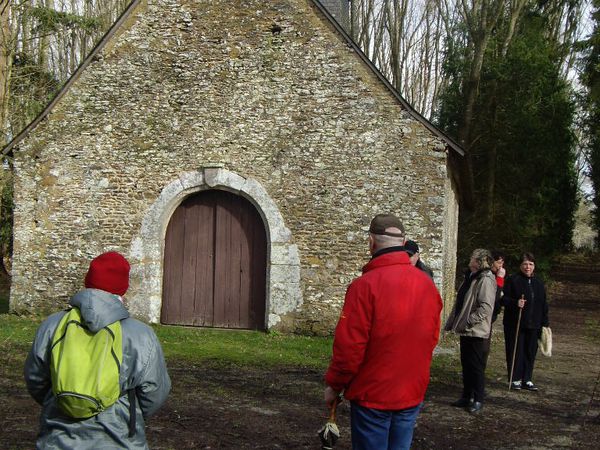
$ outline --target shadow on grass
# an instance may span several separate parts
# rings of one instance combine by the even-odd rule
[[[5,314],[9,312],[10,283],[10,277],[2,270],[0,270],[0,314]]]
[[[9,296],[6,294],[2,293],[1,295],[0,293],[0,314],[5,314],[9,312]]]

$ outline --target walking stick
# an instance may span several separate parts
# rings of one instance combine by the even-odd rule
[[[514,371],[514,367],[515,363],[518,340],[519,330],[521,318],[523,307],[519,307],[518,321],[517,323],[513,353],[512,358],[511,369],[508,389],[511,390]],[[524,295],[522,294],[520,299],[524,299]]]

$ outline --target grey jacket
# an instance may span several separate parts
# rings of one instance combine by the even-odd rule
[[[461,310],[457,311],[455,305],[447,320],[445,327],[445,331],[452,331],[462,336],[488,338],[491,330],[491,321],[495,301],[497,285],[493,273],[489,270],[484,270],[478,274],[477,278],[473,280],[465,296]]]
[[[117,296],[101,290],[85,289],[71,299],[70,304],[79,308],[90,331],[96,331],[113,322],[121,320],[123,344],[123,359],[120,372],[121,393],[125,394],[130,389],[136,389],[136,434],[129,439],[129,403],[127,395],[122,395],[116,403],[96,416],[83,420],[70,419],[60,412],[52,392],[49,367],[51,342],[55,331],[65,311],[58,312],[47,318],[38,328],[32,347],[25,364],[25,379],[29,393],[42,407],[39,432],[36,449],[147,449],[144,420],[155,412],[166,401],[171,385],[161,347],[155,334],[150,327],[137,320],[129,318],[129,314]]]

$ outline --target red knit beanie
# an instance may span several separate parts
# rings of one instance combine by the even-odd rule
[[[129,284],[129,276],[130,266],[126,259],[120,254],[116,252],[107,252],[98,256],[91,261],[89,269],[85,278],[85,288],[91,288],[98,289],[122,296],[128,290]]]

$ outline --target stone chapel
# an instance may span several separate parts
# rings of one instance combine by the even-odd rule
[[[423,260],[434,269],[436,283],[445,300],[454,298],[458,212],[455,166],[462,153],[460,147],[414,110],[369,61],[322,3],[316,0],[134,0],[51,103],[2,153],[14,163],[14,245],[10,307],[12,311],[47,313],[64,308],[68,299],[79,289],[91,258],[110,249],[121,252],[131,263],[130,289],[124,298],[132,315],[151,323],[322,334],[333,333],[347,286],[368,260],[367,231],[371,217],[380,212],[393,212],[403,220],[409,237],[420,244]]]

